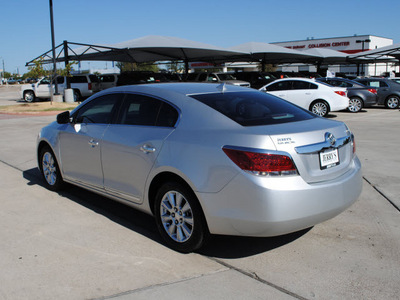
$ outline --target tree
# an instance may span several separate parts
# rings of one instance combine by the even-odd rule
[[[158,66],[154,64],[144,63],[139,63],[121,62],[117,62],[116,65],[120,70],[121,72],[128,71],[149,71],[158,72],[159,70]]]
[[[28,67],[29,72],[27,74],[26,78],[28,77],[37,78],[49,75],[49,73],[50,71],[44,69],[43,66],[43,57],[41,57],[33,61],[34,65]]]

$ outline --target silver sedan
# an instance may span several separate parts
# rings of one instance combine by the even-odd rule
[[[154,216],[160,233],[167,245],[178,251],[187,252],[193,251],[203,246],[211,234],[235,235],[264,237],[280,235],[308,228],[335,216],[351,205],[360,195],[362,183],[360,163],[355,153],[354,136],[344,123],[319,117],[310,112],[269,94],[247,88],[221,84],[173,83],[129,86],[108,89],[91,97],[72,111],[59,114],[57,120],[41,130],[37,142],[38,164],[48,189],[59,190],[67,182],[132,206]]]

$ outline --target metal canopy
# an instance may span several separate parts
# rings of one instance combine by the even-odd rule
[[[143,62],[166,61],[182,61],[186,62],[193,61],[203,61],[217,63],[228,61],[236,61],[238,58],[248,54],[242,52],[230,50],[206,44],[184,39],[174,37],[156,36],[146,36],[141,38],[131,40],[111,45],[106,44],[94,45],[66,42],[68,46],[68,54],[65,58],[63,48],[57,56],[55,61],[60,62],[72,60],[83,61],[89,60],[100,61]],[[49,63],[52,59],[49,54],[51,50],[36,58],[44,57],[43,63]],[[72,49],[70,45],[77,45],[82,47]],[[26,64],[29,65],[33,63],[34,59]],[[58,50],[63,44],[57,46]]]
[[[362,58],[369,60],[374,60],[386,58],[394,57],[399,60],[400,60],[400,43],[396,43],[398,44],[388,45],[390,46],[381,47],[376,49],[370,50],[355,54],[349,56],[349,59],[353,59]]]
[[[295,50],[272,44],[257,42],[251,42],[242,44],[229,48],[230,50],[245,52],[251,54],[247,58],[251,61],[260,61],[264,63],[269,63],[274,64],[304,62],[314,60],[320,57],[317,55],[309,54],[299,51]]]
[[[311,49],[303,50],[300,52],[304,52],[308,54],[317,56],[319,57],[315,60],[319,62],[317,63],[324,64],[341,64],[348,63],[347,58],[348,54],[338,51],[330,49],[320,48],[313,48]]]

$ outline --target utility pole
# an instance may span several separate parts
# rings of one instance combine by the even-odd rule
[[[52,0],[49,0],[50,12],[51,33],[52,45],[53,66],[53,80],[55,80],[55,94],[58,95],[58,87],[56,77],[57,68],[56,67],[55,46],[54,28],[53,11],[53,4]]]

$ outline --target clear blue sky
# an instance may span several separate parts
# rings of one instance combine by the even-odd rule
[[[164,0],[53,0],[56,46],[64,40],[75,42],[95,44],[105,43],[110,44],[150,35],[172,36],[196,41],[222,47],[229,47],[248,42],[274,42],[300,40],[310,37],[319,38],[336,37],[368,34],[390,38],[396,43],[400,43],[400,0],[273,0]],[[16,73],[18,67],[21,74],[27,71],[25,63],[51,49],[49,0],[0,0],[0,18],[1,22],[0,43],[0,61],[4,59],[6,72]]]

